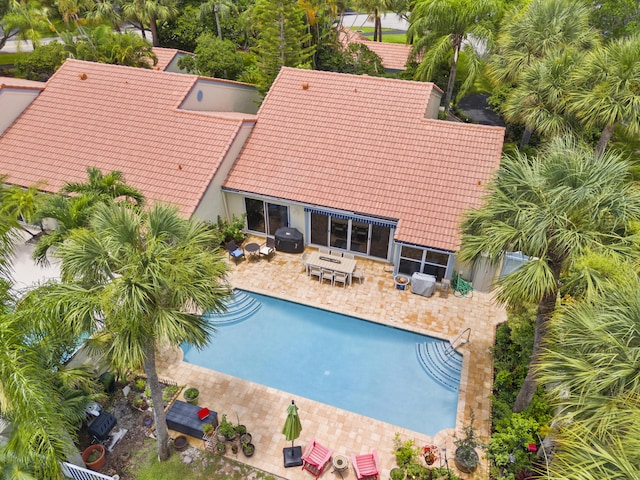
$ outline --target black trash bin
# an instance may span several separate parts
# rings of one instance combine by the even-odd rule
[[[276,250],[288,253],[302,253],[304,250],[303,234],[295,228],[287,227],[280,227],[275,233]]]

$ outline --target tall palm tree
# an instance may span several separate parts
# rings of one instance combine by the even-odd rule
[[[552,458],[550,479],[640,478],[640,322],[640,281],[630,265],[626,281],[609,284],[608,291],[560,309],[550,323],[549,334],[537,368],[540,380],[549,386],[548,392],[557,412],[555,439],[557,451]]]
[[[101,328],[110,338],[105,357],[118,369],[143,369],[147,376],[154,405],[162,405],[162,393],[156,370],[156,348],[166,345],[178,346],[185,341],[200,348],[208,343],[213,328],[200,315],[205,310],[222,310],[230,290],[224,279],[226,264],[219,253],[211,249],[217,237],[204,223],[186,220],[180,217],[174,207],[155,205],[145,212],[124,204],[100,204],[96,209],[89,228],[76,230],[58,250],[56,255],[62,260],[61,269],[63,283],[50,289],[46,300],[41,303],[43,310],[64,318],[78,332],[95,332]],[[154,412],[159,460],[168,459],[168,432],[163,408],[155,408]]]
[[[175,0],[123,0],[122,9],[125,18],[138,24],[141,30],[143,38],[146,38],[145,31],[147,25],[151,33],[153,46],[159,46],[159,41],[157,27],[158,21],[166,21],[175,18],[178,12]]]
[[[531,64],[520,76],[517,87],[510,92],[502,106],[502,112],[508,121],[524,124],[527,132],[535,132],[544,137],[549,138],[560,135],[569,135],[574,134],[580,130],[578,121],[567,109],[570,93],[575,89],[575,82],[572,78],[572,74],[584,58],[584,52],[568,47],[562,50],[557,50],[549,53],[544,57]]]
[[[101,399],[100,389],[89,368],[71,368],[63,364],[64,356],[73,343],[72,333],[58,318],[41,316],[37,294],[31,292],[32,298],[21,301],[16,305],[4,303],[0,315],[0,406],[0,414],[12,423],[11,436],[4,449],[4,455],[14,467],[21,467],[32,472],[36,478],[61,479],[60,462],[78,454],[74,442],[77,429],[86,417],[87,403]]]
[[[575,72],[575,78],[581,82],[583,87],[572,95],[571,107],[577,116],[584,121],[587,128],[596,127],[603,128],[596,149],[596,156],[602,155],[617,126],[624,128],[632,135],[640,136],[640,64],[640,33],[636,35],[612,41],[590,52],[586,59],[582,68]]]
[[[496,43],[495,50],[489,61],[487,71],[489,77],[496,86],[507,85],[520,86],[523,73],[535,63],[548,55],[552,55],[567,48],[572,47],[579,52],[589,49],[598,44],[599,34],[590,26],[589,19],[590,11],[583,1],[575,0],[533,0],[524,7],[514,7],[509,14],[505,15],[505,21],[501,28]],[[525,130],[520,146],[528,144],[533,129],[525,121]],[[510,99],[513,105],[517,104],[517,99]]]
[[[521,251],[531,259],[518,270],[506,276],[498,282],[497,300],[511,307],[534,303],[538,305],[536,314],[534,343],[529,370],[513,407],[514,412],[520,412],[529,405],[538,383],[533,366],[538,360],[549,321],[556,308],[561,276],[576,258],[590,249],[596,252],[633,255],[631,223],[640,220],[640,190],[630,182],[629,165],[613,152],[603,156],[598,165],[592,165],[593,152],[566,139],[557,139],[533,159],[519,153],[505,157],[489,189],[489,193],[481,207],[468,212],[463,223],[463,235],[459,258],[464,262],[472,262],[487,254],[495,263],[507,251]]]
[[[463,94],[472,85],[479,68],[480,50],[487,49],[492,41],[492,21],[499,11],[499,3],[494,0],[417,0],[410,16],[410,25],[407,33],[408,42],[413,44],[414,56],[423,58],[416,72],[416,78],[420,80],[431,80],[437,68],[445,61],[450,61],[450,69],[444,102],[445,111],[448,109],[452,99],[460,51],[464,49],[468,55],[469,63],[469,73],[458,94]]]
[[[237,13],[237,8],[231,0],[208,0],[200,5],[200,20],[205,21],[212,12],[214,15],[218,37],[221,41],[223,38],[222,33],[221,20],[233,13]]]

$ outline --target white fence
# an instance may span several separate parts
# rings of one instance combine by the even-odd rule
[[[62,462],[62,471],[64,476],[71,479],[78,480],[118,480],[119,476],[114,476],[114,477],[106,475],[90,470],[66,462]]]

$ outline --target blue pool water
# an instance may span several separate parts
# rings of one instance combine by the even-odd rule
[[[263,305],[246,320],[236,323],[217,325],[214,338],[207,348],[200,351],[183,345],[184,361],[274,388],[432,436],[442,429],[455,427],[458,393],[445,388],[430,378],[417,359],[416,344],[441,340],[314,308],[248,292]]]

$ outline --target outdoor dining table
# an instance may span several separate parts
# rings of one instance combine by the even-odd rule
[[[315,251],[309,255],[306,261],[307,265],[312,266],[319,267],[324,269],[347,274],[349,278],[349,283],[351,286],[353,272],[355,271],[356,265],[356,260],[354,259],[345,258]]]

